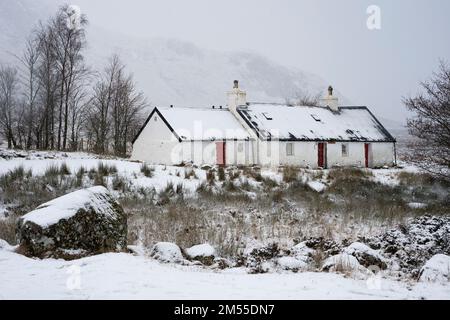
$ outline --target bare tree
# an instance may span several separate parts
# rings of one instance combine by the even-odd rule
[[[87,124],[87,129],[93,140],[94,151],[100,153],[106,153],[112,146],[114,154],[121,155],[125,155],[127,151],[127,146],[131,141],[136,131],[135,126],[140,126],[142,122],[142,116],[141,112],[147,104],[146,100],[142,92],[137,92],[132,76],[125,73],[125,67],[117,55],[113,55],[110,59],[108,65],[103,72],[94,88],[94,93],[91,101]]]
[[[409,159],[431,173],[445,178],[450,180],[450,68],[446,62],[440,61],[439,71],[434,73],[429,80],[421,83],[424,92],[419,94],[415,97],[405,98],[404,103],[408,109],[414,112],[414,117],[408,120],[407,125],[411,134],[418,138],[418,142],[414,143],[414,155],[409,157]]]
[[[9,66],[3,67],[0,67],[0,125],[2,132],[8,143],[8,148],[17,147],[14,129],[17,122],[17,107],[18,103],[17,98],[17,92],[19,81],[17,69]]]
[[[84,64],[82,52],[86,45],[85,32],[84,28],[87,24],[87,18],[82,14],[75,25],[69,23],[75,14],[71,6],[63,5],[58,11],[55,17],[50,21],[50,25],[54,32],[55,37],[54,48],[57,71],[59,75],[59,86],[58,93],[59,97],[58,114],[57,150],[65,149],[67,145],[67,138],[69,123],[69,100],[71,96],[71,92],[77,79],[87,72],[86,68]]]
[[[317,106],[319,105],[320,93],[313,95],[309,93],[304,91],[300,91],[295,94],[293,98],[287,98],[286,101],[287,104],[298,106]]]
[[[36,102],[40,88],[40,84],[38,77],[38,64],[39,60],[38,41],[37,37],[31,37],[26,41],[25,49],[22,55],[19,59],[24,69],[21,73],[22,75],[22,81],[24,92],[23,91],[24,99],[24,123],[26,134],[24,146],[27,149],[32,148],[33,141],[37,147],[39,136],[39,125],[35,118],[36,116]]]
[[[38,43],[39,60],[38,71],[38,76],[41,89],[38,95],[40,108],[38,114],[38,119],[39,124],[37,130],[38,137],[37,147],[45,149],[54,149],[55,145],[55,138],[54,134],[55,130],[55,109],[58,102],[57,94],[57,89],[59,81],[59,76],[56,70],[55,39],[55,34],[53,29],[49,25],[45,25],[41,23],[35,33]]]

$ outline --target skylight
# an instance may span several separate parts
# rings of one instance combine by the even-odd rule
[[[266,112],[264,112],[262,113],[264,117],[268,120],[272,120],[273,118]]]

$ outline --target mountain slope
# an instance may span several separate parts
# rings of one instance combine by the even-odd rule
[[[140,39],[109,32],[95,25],[91,19],[87,34],[89,46],[86,55],[88,64],[95,70],[101,70],[107,62],[108,57],[113,53],[118,53],[134,76],[139,88],[145,93],[152,105],[161,106],[175,105],[196,107],[226,104],[225,92],[231,88],[233,79],[240,80],[241,87],[248,91],[248,101],[262,101],[281,102],[302,92],[314,94],[324,92],[328,84],[318,76],[293,68],[285,67],[257,54],[240,52],[219,52],[200,48],[191,43],[173,39]],[[12,54],[19,54],[30,31],[37,23],[54,13],[58,5],[54,0],[0,0],[0,62],[9,63],[15,61]]]

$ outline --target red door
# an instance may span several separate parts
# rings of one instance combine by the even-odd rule
[[[226,163],[226,156],[225,151],[226,143],[224,142],[216,142],[216,163],[219,165],[224,166]]]
[[[369,143],[365,143],[364,145],[365,161],[365,167],[368,168],[369,166],[369,148],[370,144]]]
[[[325,168],[325,144],[323,143],[318,143],[318,167]]]

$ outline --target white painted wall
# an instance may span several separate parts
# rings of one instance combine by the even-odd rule
[[[268,166],[275,167],[281,165],[290,165],[304,167],[317,168],[318,160],[318,142],[294,142],[274,141],[264,142],[260,141],[258,144],[259,163],[264,166]],[[365,163],[364,142],[347,142],[347,155],[342,155],[342,142],[326,143],[326,162],[328,168],[339,166],[351,166],[364,167]],[[388,166],[394,165],[394,143],[375,142],[371,143],[372,155],[369,159],[369,165],[373,167]],[[293,155],[287,155],[286,150],[286,145],[291,142],[293,146]],[[270,151],[266,150],[270,148]]]
[[[144,161],[151,164],[171,164],[176,163],[180,154],[179,148],[181,145],[180,143],[162,120],[157,113],[154,113],[152,117],[134,143],[132,152],[131,159]]]
[[[395,148],[394,143],[388,143],[381,142],[377,143],[372,143],[372,147],[373,161],[372,166],[374,167],[389,166],[393,166],[395,163]]]

